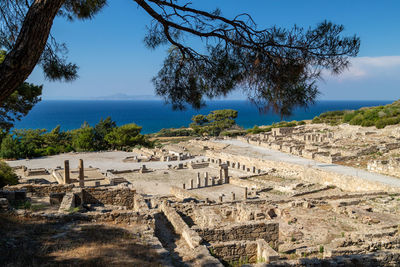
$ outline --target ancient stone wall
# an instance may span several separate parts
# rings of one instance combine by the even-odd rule
[[[25,184],[21,184],[23,185],[7,186],[2,189],[10,191],[16,191],[23,190],[34,195],[39,197],[43,197],[50,196],[51,193],[64,193],[73,191],[74,185],[45,185]]]
[[[231,242],[218,243],[211,245],[211,250],[213,254],[225,263],[233,265],[234,262],[255,263],[257,262],[257,241],[229,241]]]
[[[279,236],[279,224],[274,222],[252,222],[250,223],[245,223],[235,224],[222,228],[217,229],[215,228],[200,228],[196,226],[192,227],[205,241],[210,242],[217,242],[238,241],[263,239],[267,242],[277,243]]]
[[[216,258],[212,257],[207,248],[203,245],[201,245],[202,241],[201,237],[187,225],[181,217],[172,206],[171,208],[167,203],[163,203],[159,206],[161,210],[170,222],[174,228],[175,232],[176,232],[182,236],[189,246],[197,256],[204,264],[200,266],[213,266],[222,267],[222,265]]]
[[[124,206],[130,209],[134,209],[134,199],[136,191],[130,188],[119,187],[118,187],[86,188],[83,191],[83,202],[86,204],[104,204],[120,206]]]
[[[376,160],[369,162],[367,167],[369,171],[385,174],[387,175],[400,177],[400,158],[391,158],[393,159],[385,160]]]

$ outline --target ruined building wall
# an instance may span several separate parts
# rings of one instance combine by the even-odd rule
[[[219,152],[207,151],[206,156],[215,159],[220,159],[223,161],[240,162],[241,166],[245,165],[247,167],[254,166],[263,170],[270,168],[274,168],[276,171],[274,175],[289,178],[299,178],[305,181],[313,183],[317,183],[325,185],[334,185],[346,191],[375,191],[379,190],[391,192],[398,192],[399,188],[394,187],[377,182],[371,181],[354,176],[345,175],[320,169],[314,166],[306,166],[295,164],[279,161],[275,161],[255,158],[244,156],[228,154],[229,153]]]
[[[257,241],[239,241],[241,242],[233,241],[230,242],[213,244],[211,247],[213,254],[218,258],[228,263],[232,262],[236,262],[240,260],[243,262],[253,263],[257,263]]]
[[[30,193],[34,195],[39,197],[43,197],[50,196],[51,193],[64,193],[73,191],[74,185],[45,185],[25,184],[21,184],[23,185],[8,186],[4,187],[3,190],[12,191],[24,190],[26,193]]]
[[[274,222],[250,222],[252,223],[240,224],[236,224],[222,228],[217,229],[215,228],[205,228],[201,229],[196,226],[192,227],[205,241],[210,242],[223,242],[239,240],[244,240],[253,241],[259,239],[263,239],[267,242],[271,242],[275,244],[279,238],[279,224]]]
[[[83,199],[84,203],[89,204],[104,204],[120,206],[124,206],[130,209],[134,209],[135,196],[136,192],[135,190],[128,188],[85,188],[83,191]]]

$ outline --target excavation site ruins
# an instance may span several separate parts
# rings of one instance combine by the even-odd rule
[[[342,126],[303,125],[289,128],[274,128],[271,132],[230,138],[200,138],[169,144],[157,149],[142,148],[127,152],[116,151],[85,153],[70,153],[40,158],[8,161],[20,177],[19,185],[4,187],[0,193],[0,208],[6,213],[13,201],[28,201],[33,205],[40,205],[41,209],[17,210],[13,214],[19,218],[58,223],[60,227],[53,237],[60,242],[77,229],[85,229],[91,225],[100,230],[110,226],[122,229],[143,246],[142,265],[167,266],[398,266],[400,259],[400,185],[398,161],[395,156],[400,147],[400,133],[394,126],[381,129],[346,125]],[[55,263],[62,254],[53,257]]]

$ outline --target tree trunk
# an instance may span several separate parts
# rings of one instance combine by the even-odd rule
[[[66,0],[35,0],[31,7],[29,8],[15,44],[13,48],[6,56],[2,64],[0,64],[0,104],[20,86],[28,77],[36,66],[45,47],[55,16],[65,1]]]

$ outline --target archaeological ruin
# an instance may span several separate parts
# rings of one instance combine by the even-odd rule
[[[398,266],[400,259],[400,180],[391,176],[398,176],[400,163],[394,156],[388,159],[372,158],[377,155],[388,156],[400,148],[400,133],[385,128],[385,133],[378,130],[358,130],[335,126],[317,127],[310,124],[291,128],[275,128],[270,132],[229,139],[195,139],[167,146],[162,149],[136,149],[131,152],[74,153],[37,159],[8,162],[20,177],[19,185],[4,187],[0,192],[0,210],[25,218],[37,218],[62,222],[79,221],[90,223],[112,222],[146,229],[142,238],[155,249],[161,266],[238,266],[242,265],[273,266]],[[40,210],[21,210],[13,208],[20,201],[42,204]],[[360,157],[364,164],[355,165]]]

